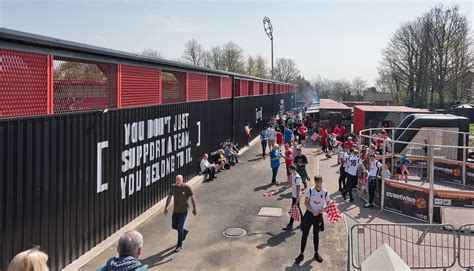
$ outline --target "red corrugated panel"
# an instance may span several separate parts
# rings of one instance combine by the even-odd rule
[[[235,81],[234,80],[235,88],[235,92],[234,96],[236,97],[240,97],[241,96],[240,93],[241,93],[240,90],[240,79],[234,79]]]
[[[254,95],[261,95],[261,83],[259,82],[254,82]]]
[[[158,104],[160,103],[160,79],[161,73],[159,69],[148,68],[128,65],[122,65],[121,72],[121,102],[123,107]]]
[[[188,73],[188,95],[187,100],[190,101],[206,100],[207,98],[207,76],[203,74]]]
[[[208,100],[221,98],[221,78],[218,76],[208,76]]]
[[[47,55],[36,54],[32,53],[6,50],[0,49],[0,72],[1,76],[0,85],[0,118],[7,117],[47,114],[48,101],[47,97],[48,81],[48,59]]]
[[[267,85],[266,83],[261,83],[262,90],[261,91],[263,95],[264,95],[268,94]]]
[[[227,98],[232,97],[232,82],[230,77],[222,77],[222,98]]]
[[[359,131],[365,129],[365,111],[361,109],[357,106],[354,106],[354,120],[353,124],[354,132],[357,136],[359,132]]]
[[[249,96],[251,96],[255,95],[254,92],[254,81],[249,80],[248,83],[248,92]]]
[[[249,94],[249,85],[247,80],[240,80],[240,96],[248,96]]]

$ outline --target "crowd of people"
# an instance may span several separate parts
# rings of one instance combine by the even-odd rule
[[[232,143],[224,143],[224,149],[219,149],[213,157],[212,162],[209,161],[209,155],[206,153],[203,154],[200,163],[199,169],[200,173],[206,175],[206,181],[211,181],[217,178],[216,173],[226,170],[230,169],[232,165],[240,163],[239,158],[239,151],[236,146]]]
[[[323,259],[319,253],[319,232],[324,230],[324,220],[322,216],[326,209],[330,200],[327,190],[322,187],[323,180],[322,176],[314,176],[314,186],[307,191],[310,176],[307,171],[308,158],[302,153],[308,137],[318,143],[328,159],[337,154],[337,162],[339,166],[339,191],[344,199],[354,200],[353,190],[359,185],[367,188],[369,197],[365,207],[372,207],[377,184],[382,180],[390,178],[391,174],[387,167],[377,160],[376,155],[391,151],[389,143],[391,139],[383,129],[380,134],[374,133],[367,146],[362,146],[362,142],[358,142],[357,137],[351,135],[347,136],[346,128],[342,125],[337,125],[332,129],[324,125],[319,125],[318,121],[300,113],[288,112],[271,118],[268,124],[259,134],[262,151],[261,159],[266,159],[268,151],[271,170],[271,178],[270,185],[278,184],[277,177],[283,158],[287,176],[286,180],[287,186],[291,188],[291,208],[296,212],[295,216],[291,215],[288,224],[283,229],[288,231],[294,229],[295,217],[301,217],[300,224],[296,227],[302,230],[300,253],[295,259],[296,264],[303,261],[309,231],[313,227],[314,260],[322,263]],[[183,176],[177,175],[175,184],[170,188],[163,213],[168,216],[168,209],[172,199],[174,204],[171,220],[171,228],[177,232],[177,240],[175,252],[180,251],[190,231],[184,227],[191,202],[193,215],[197,215],[196,199],[190,186],[184,183]],[[97,270],[130,270],[140,271],[148,269],[138,259],[141,254],[143,243],[143,235],[135,230],[124,233],[120,238],[117,245],[118,256],[108,260],[105,265]],[[231,143],[225,145],[223,149],[218,150],[211,159],[208,154],[204,153],[200,162],[200,172],[206,175],[206,180],[213,180],[218,172],[229,169],[231,165],[239,163],[239,150]],[[9,265],[7,271],[48,271],[47,263],[48,255],[37,248],[18,253]],[[406,180],[411,162],[406,156],[400,154],[397,169],[397,180]],[[244,129],[244,134],[247,147],[251,138],[251,127],[247,124]],[[305,213],[299,204],[304,194]]]

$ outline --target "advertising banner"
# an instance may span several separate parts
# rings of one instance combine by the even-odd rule
[[[474,208],[474,192],[462,192],[454,191],[438,190],[434,190],[434,206],[440,206],[447,207],[445,206],[454,207],[459,207]]]
[[[429,221],[429,206],[429,193],[428,189],[418,187],[393,181],[385,181],[385,208],[392,211],[412,217],[425,221]]]
[[[435,160],[434,163],[434,180],[436,181],[440,181],[449,182],[457,184],[463,184],[462,171],[462,162],[458,162],[442,160]]]

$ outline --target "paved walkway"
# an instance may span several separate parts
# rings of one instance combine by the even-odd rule
[[[173,252],[176,241],[176,232],[171,229],[171,218],[159,213],[136,229],[143,233],[145,242],[141,262],[148,265],[150,270],[347,270],[347,239],[345,222],[341,220],[335,224],[331,224],[326,218],[325,231],[320,234],[320,253],[325,261],[321,264],[312,260],[313,252],[312,237],[310,233],[304,261],[298,266],[293,265],[294,259],[299,253],[301,231],[297,230],[287,232],[282,230],[289,220],[288,210],[291,204],[291,190],[288,189],[277,195],[270,197],[263,197],[264,192],[282,188],[286,179],[284,166],[280,168],[278,179],[280,186],[270,186],[271,172],[268,158],[264,160],[259,159],[260,144],[258,143],[242,156],[241,163],[229,170],[218,174],[218,178],[212,182],[200,184],[194,189],[198,206],[198,215],[194,217],[190,214],[186,222],[186,228],[191,230],[180,253]],[[319,162],[314,147],[303,149],[310,162],[308,171],[311,176],[315,175],[319,168],[324,178],[323,186],[332,194],[337,195],[337,181],[336,168],[329,166],[336,160]],[[108,258],[116,255],[115,245],[110,247],[80,270],[92,270],[104,264]],[[257,217],[260,207],[278,207],[283,209],[283,217]],[[249,233],[244,237],[237,239],[230,239],[223,236],[223,231],[230,227],[241,227]]]

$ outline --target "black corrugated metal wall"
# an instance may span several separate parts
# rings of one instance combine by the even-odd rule
[[[182,174],[187,181],[196,174],[201,154],[214,151],[220,147],[220,143],[232,137],[232,99],[218,100],[116,110],[67,114],[5,120],[0,120],[0,177],[2,181],[0,187],[0,239],[2,243],[0,250],[1,268],[4,269],[15,254],[34,245],[38,245],[49,254],[49,265],[52,270],[58,270],[74,260],[163,198],[174,181],[176,174]],[[243,128],[246,122],[251,123],[255,135],[274,113],[274,99],[272,95],[235,98],[235,123],[234,127],[235,141],[243,144]],[[173,131],[172,125],[169,133],[165,130],[164,135],[149,138],[148,121],[168,116],[173,119],[171,125],[175,124],[174,118],[188,112],[187,126],[181,131]],[[178,156],[189,148],[192,160],[182,166],[176,165],[175,171],[152,183],[152,173],[147,174],[147,168],[152,169],[152,165],[174,157],[177,165]],[[150,155],[153,144],[156,155],[156,141],[171,138],[172,145],[181,143],[173,136],[189,131],[189,145],[170,152],[152,160]],[[141,146],[141,162],[134,169],[122,170],[124,151],[135,148],[137,157]],[[131,139],[124,127],[130,127],[131,132],[135,122],[140,132],[139,121],[143,121],[143,141],[138,133],[137,142],[125,145],[126,138]],[[290,94],[275,94],[276,102],[284,98],[287,110],[291,105]],[[122,178],[134,176],[134,191],[130,190],[129,182],[125,182],[125,188],[122,192]],[[107,184],[107,189],[98,193],[102,188],[98,183],[98,167],[102,167],[102,184]],[[262,111],[262,119],[256,121],[256,109]],[[141,190],[137,191],[137,176],[141,176]],[[148,152],[148,159],[143,160],[146,144]],[[100,142],[107,142],[108,147],[99,148]],[[146,186],[146,176],[150,176],[150,184]],[[103,158],[98,161],[98,152]]]

